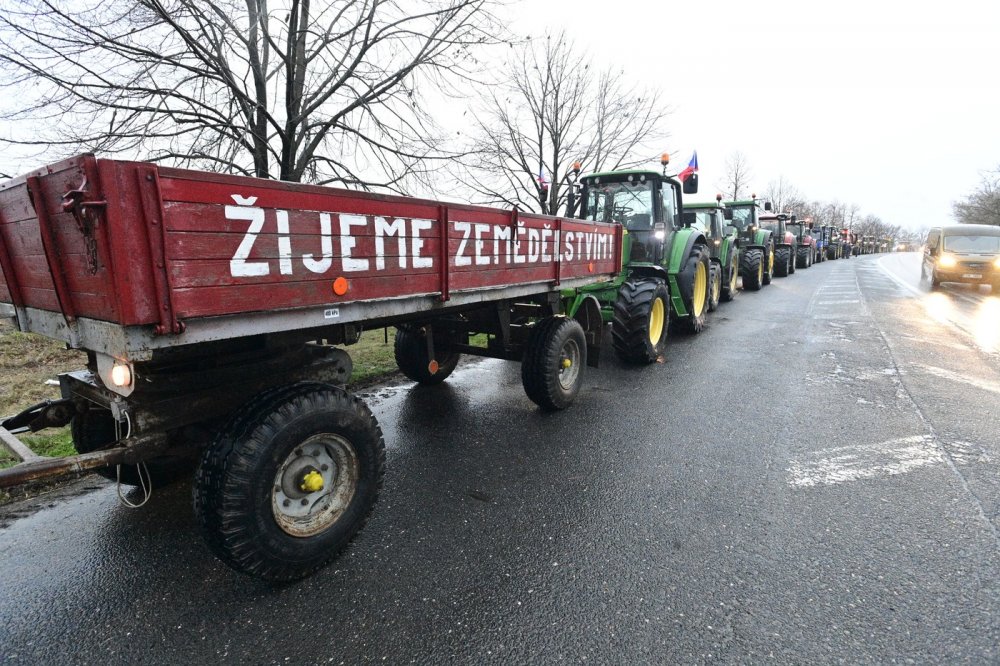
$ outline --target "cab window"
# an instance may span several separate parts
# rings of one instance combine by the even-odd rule
[[[587,197],[587,219],[600,221],[621,223],[629,231],[640,231],[651,230],[653,223],[653,193],[652,184],[648,182],[639,183],[613,182],[589,186]]]

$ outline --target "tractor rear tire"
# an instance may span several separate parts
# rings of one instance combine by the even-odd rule
[[[394,345],[394,354],[397,365],[401,372],[410,379],[424,385],[440,384],[454,371],[461,357],[459,352],[435,350],[436,371],[432,372],[428,354],[426,333],[421,327],[413,326],[403,326],[397,328]],[[435,336],[435,347],[437,347],[437,337]]]
[[[526,345],[521,367],[522,383],[528,397],[544,410],[553,411],[564,409],[571,405],[582,386],[587,354],[586,337],[582,326],[574,319],[563,316],[552,316],[541,320],[535,326]]]
[[[728,302],[732,301],[736,296],[738,292],[738,282],[740,271],[738,253],[735,248],[730,248],[730,264],[728,268],[728,278],[725,283],[722,290],[722,300]]]
[[[654,362],[664,351],[666,345],[670,307],[670,295],[667,287],[661,280],[646,279],[626,282],[620,288],[613,307],[612,338],[613,345],[619,358],[628,363],[647,364]]]
[[[189,474],[195,467],[195,457],[163,456],[146,461],[141,465],[113,465],[95,469],[96,474],[113,481],[119,480],[124,485],[140,487],[147,483],[152,489],[164,487]],[[72,439],[75,450],[81,454],[100,450],[117,441],[115,422],[110,410],[94,407],[82,412],[77,412],[70,425]]]
[[[709,312],[713,312],[717,310],[721,299],[722,289],[722,269],[721,265],[715,262],[711,262],[710,267],[709,298],[708,306]]]
[[[292,385],[265,392],[237,411],[203,454],[194,483],[194,509],[209,547],[221,560],[234,569],[270,581],[282,582],[300,579],[321,568],[345,548],[368,520],[382,487],[385,464],[384,440],[379,425],[364,402],[335,386],[312,382]]]
[[[680,330],[690,333],[700,333],[704,328],[706,323],[710,298],[709,294],[710,268],[709,253],[705,246],[695,244],[685,264],[684,268],[677,276],[677,282],[685,308],[689,313],[687,317],[675,321]]]
[[[742,252],[741,261],[741,272],[744,290],[758,291],[763,287],[764,265],[763,252],[760,250],[752,249]]]
[[[785,247],[775,248],[775,267],[774,274],[778,277],[788,277],[790,274],[790,249]]]
[[[797,267],[796,264],[796,248],[789,248],[788,251],[789,256],[788,271],[788,275],[791,275],[795,273]]]

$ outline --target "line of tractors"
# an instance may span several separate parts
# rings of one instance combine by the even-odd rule
[[[624,227],[623,270],[613,282],[563,293],[571,302],[565,311],[571,318],[589,295],[597,298],[604,321],[611,323],[613,347],[620,358],[631,363],[652,363],[663,353],[669,329],[698,333],[704,328],[708,313],[736,297],[740,286],[747,291],[759,291],[776,277],[787,277],[818,262],[853,256],[856,239],[849,231],[799,220],[794,214],[773,212],[771,203],[753,198],[725,202],[719,194],[712,203],[684,203],[683,196],[698,193],[698,173],[690,174],[683,180],[667,175],[668,155],[661,158],[662,173],[654,170],[623,170],[583,175],[572,190],[568,209],[575,218],[621,223]]]

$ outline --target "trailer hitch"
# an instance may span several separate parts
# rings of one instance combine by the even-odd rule
[[[12,433],[18,433],[27,431],[36,432],[43,429],[53,427],[61,427],[69,424],[75,413],[75,407],[71,399],[61,399],[59,400],[47,400],[32,406],[13,416],[0,420],[0,427]]]

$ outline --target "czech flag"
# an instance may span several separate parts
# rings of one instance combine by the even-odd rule
[[[692,157],[687,167],[678,174],[679,180],[683,182],[691,175],[699,170],[696,150],[694,151]]]

